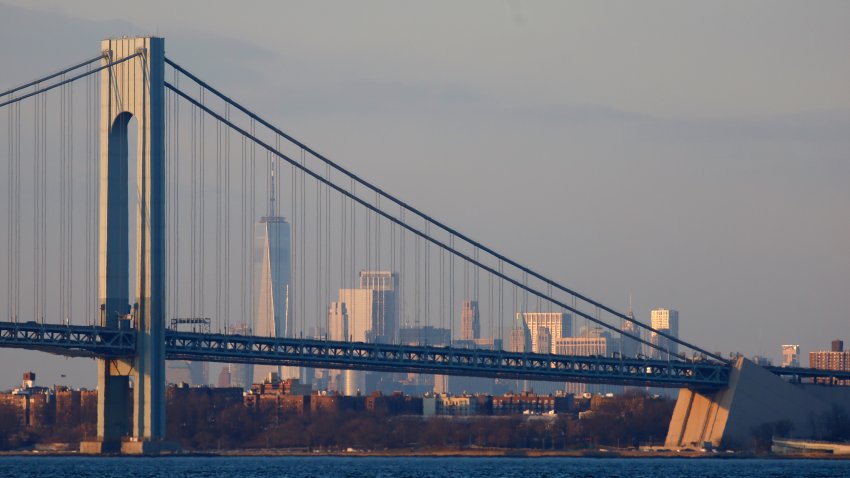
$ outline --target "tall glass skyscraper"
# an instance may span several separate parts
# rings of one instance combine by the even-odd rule
[[[292,304],[291,299],[291,227],[284,217],[275,215],[274,196],[271,197],[269,210],[269,215],[261,218],[255,226],[255,270],[258,276],[255,280],[257,289],[254,326],[253,331],[256,336],[283,337],[291,337],[294,333],[291,321]],[[270,372],[275,372],[283,379],[281,367],[256,365],[253,372],[255,382],[262,382]]]

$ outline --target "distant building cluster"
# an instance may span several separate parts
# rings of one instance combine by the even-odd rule
[[[34,428],[50,427],[56,425],[68,427],[74,427],[85,421],[93,422],[96,418],[97,406],[97,390],[72,390],[63,386],[46,387],[35,385],[36,375],[32,372],[24,372],[21,387],[15,388],[9,393],[0,393],[0,403],[11,407],[16,410],[19,423],[24,426]]]
[[[662,348],[676,354],[679,348],[672,339],[679,335],[679,312],[669,309],[656,309],[651,312],[651,326],[657,330],[644,340],[629,306],[629,320],[623,320],[619,332],[588,325],[577,327],[571,314],[557,310],[541,311],[527,310],[514,312],[513,326],[506,330],[505,340],[483,334],[481,305],[476,297],[464,297],[459,306],[459,323],[420,324],[417,317],[408,323],[402,320],[403,312],[399,273],[393,270],[360,270],[356,287],[338,289],[335,299],[327,304],[325,324],[313,330],[309,336],[328,340],[434,346],[445,346],[522,353],[636,357],[644,353],[650,357],[668,359],[667,355],[655,349]],[[272,373],[281,380],[296,379],[304,386],[344,396],[359,396],[377,390],[388,395],[396,391],[411,395],[457,396],[468,393],[504,394],[511,390],[549,394],[561,392],[575,393],[621,391],[622,387],[441,376],[419,374],[300,368],[245,364],[228,364],[219,374],[217,383],[221,387],[237,387],[250,392],[253,384],[263,383]],[[291,225],[276,211],[276,199],[272,194],[267,213],[255,224],[253,256],[256,286],[250,321],[230,325],[226,333],[278,337],[295,337],[296,300],[303,300],[303,292],[298,290],[292,267],[293,242]],[[167,367],[167,382],[176,384],[205,385],[211,383],[207,364],[170,360]],[[171,326],[175,327],[203,325],[204,319],[192,318]],[[494,318],[490,317],[490,335],[496,335],[493,330]],[[492,314],[493,303],[486,311]]]
[[[510,392],[498,395],[482,394],[454,394],[444,393],[413,396],[397,392],[386,394],[376,392],[366,395],[349,396],[333,392],[315,392],[310,385],[293,378],[281,379],[272,371],[264,382],[254,384],[247,390],[237,387],[190,386],[186,383],[166,387],[166,401],[168,405],[184,404],[221,410],[237,405],[268,418],[312,414],[336,414],[344,412],[369,412],[390,415],[435,416],[506,415],[548,415],[576,412],[574,397],[566,394],[549,395],[527,392],[514,394]],[[35,385],[35,373],[29,372],[24,374],[22,386],[0,396],[0,403],[15,408],[20,425],[31,428],[48,428],[54,426],[75,427],[83,423],[93,424],[96,419],[98,395],[97,390],[74,390],[58,386],[50,388]],[[128,403],[127,412],[132,414],[132,403]]]

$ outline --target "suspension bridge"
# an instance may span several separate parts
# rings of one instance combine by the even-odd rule
[[[5,268],[5,321],[0,322],[0,346],[98,359],[98,439],[86,445],[88,451],[154,452],[164,447],[166,359],[277,367],[393,372],[681,388],[677,410],[683,437],[688,426],[698,427],[694,402],[705,401],[714,418],[748,367],[681,339],[668,329],[658,329],[576,291],[423,212],[306,145],[166,56],[164,38],[144,37],[103,40],[99,55],[0,93],[0,115],[6,123]],[[849,380],[850,374],[811,369],[767,367],[758,370],[780,383]],[[169,318],[203,318],[210,330],[185,331],[166,327]],[[447,331],[450,340],[433,340],[433,330]],[[580,351],[574,337],[598,348]]]

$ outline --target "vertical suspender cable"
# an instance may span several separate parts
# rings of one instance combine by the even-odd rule
[[[13,269],[11,266],[13,259],[13,230],[12,226],[13,220],[12,216],[13,212],[11,206],[8,212],[7,237],[7,316],[11,321],[13,316],[12,307],[12,284],[14,280],[12,275]],[[14,142],[13,138],[14,108],[9,108],[8,113],[7,136],[8,136],[7,149],[8,164],[7,187],[7,196],[9,205],[13,205],[14,177],[13,156]]]
[[[445,283],[445,250],[440,247],[439,254],[439,313],[439,324],[441,329],[445,328],[445,289],[444,291]]]
[[[180,314],[180,236],[180,130],[180,99],[175,97],[174,100],[174,316],[179,318]],[[174,84],[180,86],[180,74],[175,70],[174,73]]]
[[[504,330],[504,280],[500,276],[499,283],[499,298],[498,303],[499,305],[498,309],[499,327],[498,331],[499,333],[499,337],[502,343],[502,348],[505,349],[504,336],[503,334]],[[498,261],[498,269],[500,274],[503,274],[503,263],[500,258]]]
[[[429,241],[425,241],[424,260],[425,261],[424,268],[424,308],[426,325],[430,327],[431,326],[430,315],[430,253],[431,244]],[[430,224],[427,220],[425,226],[426,235],[430,235]]]
[[[67,176],[67,189],[66,187],[68,208],[67,221],[67,253],[68,257],[67,280],[67,285],[69,324],[73,317],[73,293],[74,277],[73,273],[74,267],[74,235],[73,231],[74,217],[74,162],[73,158],[74,146],[73,137],[74,139],[73,90],[73,83],[68,84],[68,106],[67,113],[68,117],[67,122],[68,131],[67,136],[67,161],[68,165]]]
[[[307,209],[306,204],[306,178],[303,168],[306,160],[303,148],[301,151],[301,161],[302,169],[300,170],[301,180],[301,233],[301,251],[300,260],[301,264],[299,286],[300,308],[301,312],[299,315],[299,337],[303,336],[304,326],[306,319],[306,250],[306,240],[307,220],[306,213]]]
[[[248,307],[246,302],[247,286],[248,285],[247,276],[249,264],[247,263],[246,240],[247,203],[246,198],[247,180],[246,143],[246,139],[242,136],[241,145],[241,159],[240,163],[241,167],[240,176],[241,181],[240,188],[241,195],[240,200],[241,216],[240,214],[241,224],[241,233],[240,237],[241,249],[241,271],[240,292],[240,303],[241,315],[246,324],[253,330],[253,324],[248,317]]]
[[[66,294],[65,271],[66,266],[65,245],[66,239],[65,235],[66,231],[66,207],[65,203],[66,195],[65,189],[66,183],[66,170],[67,166],[66,157],[66,134],[67,130],[65,125],[66,117],[65,109],[66,105],[67,85],[62,85],[59,89],[60,94],[59,101],[59,192],[58,208],[59,222],[59,249],[58,254],[59,264],[59,276],[58,280],[59,284],[59,318],[63,323],[66,319]]]
[[[356,250],[357,220],[357,215],[356,202],[352,199],[350,202],[350,222],[351,238],[350,255],[351,253],[349,278],[355,278],[357,248]],[[352,196],[356,197],[356,185],[355,181],[351,180],[350,183],[351,192]],[[357,294],[352,294],[353,296],[352,311],[357,310]],[[354,333],[350,324],[349,329],[349,334]],[[363,337],[356,337],[355,340],[363,340]],[[351,312],[349,317],[351,317]]]
[[[255,304],[256,299],[255,288],[255,277],[256,273],[255,266],[256,266],[253,251],[252,244],[254,224],[256,220],[256,146],[253,140],[250,144],[250,171],[251,181],[249,193],[250,195],[250,208],[246,226],[246,233],[249,240],[248,245],[250,268],[250,276],[249,280],[250,286],[250,295],[249,299],[250,307],[250,320],[255,320],[256,315]],[[250,125],[251,134],[255,136],[255,123],[252,118]]]
[[[197,240],[197,226],[198,222],[197,205],[198,172],[197,167],[197,108],[193,105],[191,109],[191,127],[190,131],[191,149],[190,155],[191,163],[191,198],[190,202],[191,208],[191,235],[190,264],[191,268],[190,277],[190,281],[192,289],[191,298],[191,317],[197,317],[196,311],[198,294],[197,293],[198,282],[196,276],[198,255]]]
[[[320,327],[322,292],[322,277],[323,273],[322,258],[323,246],[322,237],[323,211],[322,206],[320,182],[316,180],[315,185],[316,199],[315,206],[317,210],[316,219],[316,237],[314,243],[316,246],[316,267],[315,271],[316,281],[316,288],[314,292],[315,298],[315,314],[313,318],[316,330],[314,332],[314,336]]]
[[[477,301],[479,300],[479,275],[480,269],[477,265],[473,265],[474,269],[473,271],[474,277],[474,300]],[[479,249],[476,245],[474,248],[474,258],[476,262],[479,262]]]
[[[221,125],[219,120],[214,121],[215,135],[215,180],[213,188],[215,199],[215,222],[213,235],[215,238],[215,258],[213,263],[215,272],[214,289],[214,302],[215,300],[214,315],[215,329],[221,332],[221,304],[222,300],[221,293],[221,217],[220,213],[221,209],[221,193],[220,189],[221,183]]]
[[[206,317],[205,287],[206,239],[206,225],[205,206],[206,202],[205,149],[205,115],[203,111],[199,111],[198,114],[199,141],[198,145],[199,195],[198,208],[199,230],[198,278],[199,298],[199,317]],[[204,105],[204,89],[200,88],[200,101]]]
[[[422,328],[420,310],[421,312],[421,301],[420,284],[421,280],[420,275],[420,243],[421,245],[420,237],[417,235],[415,239],[414,248],[415,253],[414,268],[414,279],[415,283],[414,294],[414,301],[415,323],[419,330],[419,339],[420,345],[425,344],[427,345],[427,337],[423,340],[424,333]]]
[[[365,213],[366,218],[365,231],[365,250],[366,254],[365,267],[366,270],[372,270],[372,251],[371,222],[372,212],[368,210]]]
[[[40,308],[40,313],[42,324],[46,317],[47,268],[46,270],[47,245],[47,236],[46,232],[47,218],[47,129],[47,99],[46,94],[42,101],[41,122],[41,143],[40,141],[41,154],[40,158],[41,162],[41,211],[40,209],[41,218],[40,233],[42,238],[41,245],[40,273],[41,279],[41,283],[39,289],[41,299]]]
[[[288,319],[286,329],[286,333],[287,337],[294,337],[294,320],[297,315],[297,311],[295,307],[298,301],[295,298],[294,291],[300,287],[300,284],[296,284],[298,267],[299,265],[297,259],[299,253],[298,228],[297,189],[297,169],[294,165],[290,165],[290,217],[292,222],[290,232],[291,251],[290,266],[290,274],[289,289],[287,292],[289,298],[288,305]]]
[[[325,230],[326,234],[326,272],[325,277],[326,287],[325,289],[326,293],[325,298],[327,302],[331,297],[331,236],[331,201],[330,188],[325,185],[325,202],[326,214],[325,216],[326,226]],[[326,325],[325,331],[326,337],[330,329],[329,317],[325,313]],[[330,166],[326,164],[326,179],[330,181]]]
[[[13,276],[14,280],[13,291],[14,303],[13,307],[14,321],[17,321],[20,314],[20,294],[21,270],[20,266],[21,252],[21,153],[21,106],[18,102],[14,107],[15,116],[14,126],[15,130],[14,136],[15,140],[14,161],[15,168],[14,179],[14,204],[13,209],[15,218],[13,224],[15,232],[13,251],[14,256],[13,265]]]
[[[400,306],[401,313],[404,317],[408,312],[406,306],[406,301],[407,285],[409,282],[408,276],[405,265],[406,254],[405,247],[405,241],[406,229],[400,226],[399,231],[399,243],[400,282],[400,287],[399,296],[401,297]],[[400,218],[403,224],[405,220],[404,209],[400,207]]]
[[[41,251],[40,238],[40,202],[41,196],[40,192],[41,182],[39,178],[41,174],[40,167],[40,128],[41,124],[40,119],[40,104],[43,99],[43,95],[36,95],[33,102],[34,106],[33,122],[34,120],[34,131],[33,152],[34,156],[33,167],[33,189],[35,193],[33,220],[33,231],[34,235],[33,244],[33,286],[32,290],[33,304],[33,320],[41,321],[39,310],[40,299],[39,298],[39,292],[41,284],[39,275],[40,273],[40,255]]]
[[[449,284],[450,288],[449,297],[449,315],[448,315],[450,334],[450,338],[453,339],[456,337],[455,330],[455,324],[454,315],[455,311],[454,300],[456,291],[455,278],[455,255],[450,253],[449,271],[450,277]],[[450,247],[454,250],[454,234],[450,234]]]
[[[231,179],[230,170],[230,128],[225,128],[224,143],[224,175],[225,181],[224,185],[225,191],[224,203],[226,208],[224,215],[224,231],[222,231],[224,236],[224,307],[225,333],[229,333],[230,328],[229,319],[231,314],[230,303],[230,218],[231,211],[230,190]],[[225,116],[229,121],[229,105],[225,105]]]
[[[491,339],[495,339],[494,330],[494,320],[493,297],[493,274],[488,274],[488,307],[487,311],[488,315],[488,324],[489,336]]]

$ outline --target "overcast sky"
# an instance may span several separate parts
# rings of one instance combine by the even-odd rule
[[[592,297],[624,310],[632,293],[637,314],[645,320],[653,306],[679,309],[681,337],[713,350],[778,357],[781,343],[801,343],[804,352],[826,347],[833,338],[850,339],[850,2],[517,2],[294,2],[52,1],[0,2],[0,88],[14,85],[97,53],[100,38],[151,33],[166,37],[169,56],[330,157],[449,224]],[[0,350],[0,389],[16,385],[24,368],[37,371],[41,383],[68,382],[92,387],[97,379],[92,361],[59,359],[31,352]]]

